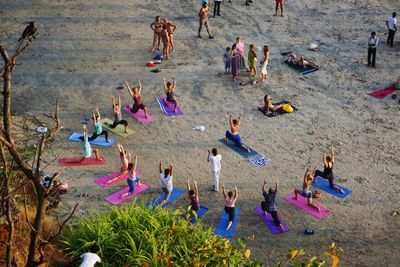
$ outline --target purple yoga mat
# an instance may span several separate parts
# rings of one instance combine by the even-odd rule
[[[105,200],[112,204],[116,205],[120,204],[125,201],[132,198],[137,195],[146,190],[149,188],[150,188],[149,185],[143,183],[142,182],[140,187],[139,188],[137,183],[133,194],[127,196],[122,199],[120,198],[122,194],[126,193],[129,191],[129,187],[127,187],[113,194],[106,197],[105,196]]]
[[[261,218],[268,227],[270,230],[272,234],[278,234],[283,233],[279,227],[279,226],[276,225],[270,213],[269,215],[269,212],[267,216],[264,216],[262,209],[259,207],[255,209],[257,210],[256,211]],[[278,217],[285,231],[283,232],[287,232],[289,229],[286,224],[282,221],[281,217],[278,214]]]
[[[128,176],[128,174],[125,175],[121,178],[112,182],[113,183],[108,183],[106,182],[116,177],[120,174],[120,171],[116,171],[100,178],[97,178],[95,182],[102,187],[107,187],[119,182],[126,180]],[[140,175],[140,170],[136,170],[136,173],[139,177]]]
[[[313,208],[308,205],[307,200],[306,198],[300,195],[298,195],[298,200],[295,200],[294,197],[294,193],[292,193],[285,198],[285,200],[294,205],[304,210],[308,213],[319,219],[324,217],[328,215],[330,211],[324,207],[315,203],[320,209],[320,212]]]
[[[155,119],[153,115],[148,114],[148,117],[146,118],[143,110],[141,109],[140,109],[135,113],[132,112],[129,106],[127,106],[127,105],[123,107],[123,110],[127,113],[133,117],[139,122],[145,124],[147,124],[151,122]]]
[[[395,86],[394,84],[384,89],[379,90],[368,93],[368,95],[372,96],[379,99],[382,99],[396,91]]]
[[[158,97],[157,100],[162,110],[166,115],[171,116],[183,115],[183,111],[181,110],[179,104],[176,110],[176,112],[174,112],[174,104],[170,103],[167,104],[165,101],[165,98],[161,97]]]

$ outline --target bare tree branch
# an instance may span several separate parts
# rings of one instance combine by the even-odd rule
[[[9,60],[10,60],[7,52],[5,48],[1,42],[0,45],[0,53],[5,63],[5,66],[3,67],[4,69],[7,63],[8,65]]]
[[[46,142],[50,140],[60,131],[61,127],[61,125],[59,115],[59,108],[60,110],[59,103],[59,98],[57,98],[55,107],[55,111],[52,117],[54,118],[52,119],[56,122],[56,126],[50,131],[46,137]]]

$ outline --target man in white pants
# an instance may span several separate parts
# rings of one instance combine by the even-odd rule
[[[220,154],[219,155],[216,148],[213,148],[211,153],[209,149],[208,152],[208,156],[207,161],[210,162],[211,169],[211,173],[213,185],[213,191],[219,192],[219,180],[221,168],[221,164],[220,162],[222,158]],[[212,156],[211,154],[212,152]]]

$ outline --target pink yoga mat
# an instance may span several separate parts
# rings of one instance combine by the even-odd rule
[[[292,193],[285,198],[285,200],[294,205],[304,210],[308,213],[319,219],[324,217],[328,215],[330,211],[324,207],[316,203],[315,204],[320,208],[320,212],[313,208],[308,205],[307,200],[306,198],[300,195],[298,195],[298,200],[295,200],[294,197],[294,193]]]
[[[395,86],[394,84],[384,89],[378,90],[379,91],[374,91],[367,94],[375,98],[382,99],[396,91]]]
[[[99,161],[94,158],[87,158],[82,162],[81,163],[75,162],[68,162],[71,161],[77,161],[81,159],[76,157],[74,158],[64,158],[58,159],[58,164],[61,166],[79,166],[98,165],[105,165],[105,158],[103,157],[99,157],[103,160]]]
[[[125,175],[119,179],[112,182],[113,183],[108,183],[106,182],[116,177],[120,174],[120,171],[116,171],[100,178],[97,178],[95,182],[102,187],[107,187],[120,182],[126,180],[128,176],[128,174]],[[136,170],[136,173],[139,177],[140,175],[140,170]]]
[[[129,195],[122,199],[120,198],[122,194],[126,193],[129,191],[129,187],[127,187],[113,194],[106,197],[105,196],[105,200],[112,204],[116,205],[120,204],[125,201],[132,198],[133,197],[150,188],[149,185],[142,183],[140,187],[136,184],[135,189],[133,194]]]
[[[127,113],[133,117],[139,122],[145,124],[147,124],[151,122],[155,119],[154,116],[148,114],[148,117],[146,118],[143,110],[141,109],[137,110],[139,111],[135,113],[133,113],[129,107],[127,105],[123,107],[123,110]]]

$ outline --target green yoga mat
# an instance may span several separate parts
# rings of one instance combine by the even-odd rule
[[[113,124],[113,121],[107,118],[103,118],[101,121],[103,125],[103,127],[109,130],[114,133],[119,135],[123,137],[128,137],[128,136],[133,134],[134,132],[134,131],[128,128],[127,129],[128,134],[124,132],[125,128],[122,124],[116,126],[118,127],[112,128],[109,126]]]

